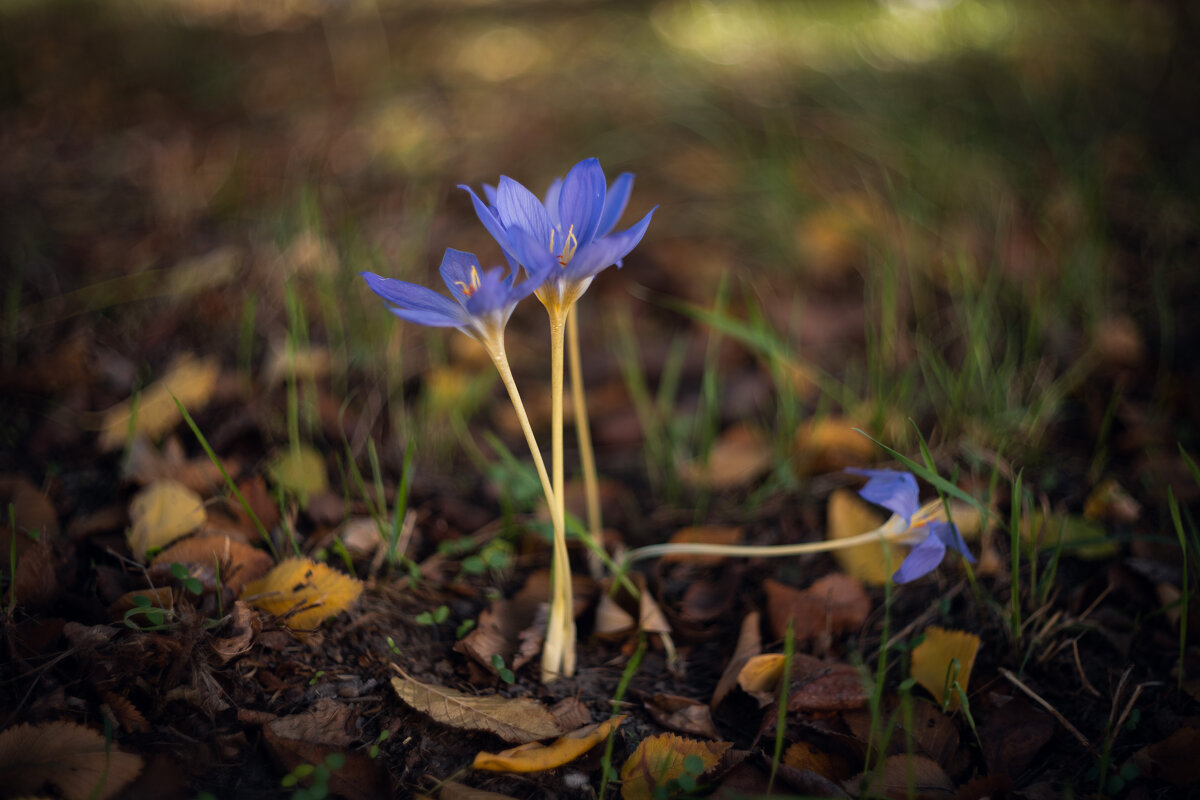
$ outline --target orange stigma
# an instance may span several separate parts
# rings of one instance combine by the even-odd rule
[[[455,281],[454,284],[460,287],[467,298],[471,298],[481,286],[480,278],[476,268],[472,265],[469,284],[463,281]]]

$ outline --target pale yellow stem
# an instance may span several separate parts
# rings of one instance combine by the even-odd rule
[[[555,521],[551,601],[547,634],[542,656],[542,678],[544,682],[573,675],[575,664],[575,630],[571,573],[565,535],[564,457],[563,452],[563,377],[565,319],[569,315],[570,307],[548,307],[551,336],[552,470],[553,494],[556,502],[553,514]]]
[[[525,408],[515,383],[502,341],[490,342],[484,341],[484,346],[488,351],[508,393],[529,447],[553,520],[557,504],[548,473]]]
[[[782,557],[834,551],[876,542],[894,542],[905,537],[909,530],[909,525],[901,516],[893,515],[884,525],[856,536],[846,538],[786,545],[723,545],[694,543],[658,544],[635,549],[625,554],[622,563],[626,566],[641,560],[669,555],[714,555],[734,557]]]
[[[578,326],[578,312],[574,308],[567,318],[567,341],[575,421],[584,481],[588,530],[594,542],[602,544],[602,523],[597,472],[590,433],[588,413],[583,383]]]

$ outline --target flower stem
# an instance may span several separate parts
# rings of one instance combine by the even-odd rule
[[[565,534],[564,458],[563,451],[563,382],[565,322],[570,313],[570,307],[548,307],[551,337],[552,471],[553,493],[556,502],[552,515],[555,521],[554,532],[551,600],[547,634],[542,657],[542,682],[548,682],[558,677],[569,677],[574,673],[575,659],[575,631],[571,574]]]
[[[626,567],[638,561],[669,555],[713,555],[737,557],[783,557],[839,550],[880,541],[896,541],[908,533],[908,525],[902,517],[894,515],[883,525],[870,531],[848,538],[784,545],[726,545],[695,543],[669,543],[646,546],[626,552],[621,564]]]
[[[584,481],[588,530],[594,542],[602,543],[602,522],[596,465],[591,439],[587,406],[583,383],[578,326],[578,312],[574,311],[567,317],[567,342],[575,422]]]

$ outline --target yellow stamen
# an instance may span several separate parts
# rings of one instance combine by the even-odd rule
[[[565,268],[573,256],[578,246],[578,241],[573,231],[573,225],[571,225],[566,236],[566,240],[560,253],[556,256],[560,266]],[[550,240],[549,249],[552,254],[555,252],[555,235],[556,231],[552,228]]]
[[[471,266],[470,284],[460,281],[455,281],[454,284],[460,287],[467,298],[472,297],[477,290],[481,287],[481,281],[476,268]]]

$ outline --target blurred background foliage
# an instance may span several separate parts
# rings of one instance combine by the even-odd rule
[[[270,386],[270,374],[330,379],[330,403],[355,409],[363,423],[351,431],[357,450],[378,420],[389,433],[388,463],[398,464],[408,436],[441,428],[429,421],[453,406],[469,418],[492,385],[460,339],[399,324],[356,278],[363,268],[429,284],[446,246],[478,252],[486,265],[500,258],[457,184],[480,185],[506,173],[538,191],[582,157],[597,155],[611,177],[627,169],[638,176],[627,221],[660,204],[648,237],[620,273],[601,275],[582,310],[592,386],[621,385],[619,359],[636,359],[655,390],[665,369],[678,375],[680,408],[703,406],[703,374],[721,370],[720,424],[749,418],[769,427],[840,413],[902,449],[914,444],[909,418],[937,442],[1055,463],[1054,450],[1068,445],[1097,474],[1114,454],[1196,445],[1195,314],[1200,135],[1195,98],[1199,14],[1188,0],[1058,3],[903,0],[860,2],[416,2],[373,0],[11,0],[0,9],[0,253],[4,266],[2,363],[17,405],[39,396],[83,414],[125,398],[182,349],[218,354],[253,386]],[[519,370],[543,381],[544,320],[523,306],[509,332]],[[5,445],[53,452],[33,419],[14,413]],[[714,309],[728,324],[688,327],[678,302]],[[600,445],[623,442],[621,415],[600,409]],[[73,358],[96,379],[73,395],[62,374]],[[303,395],[314,419],[322,398]]]

